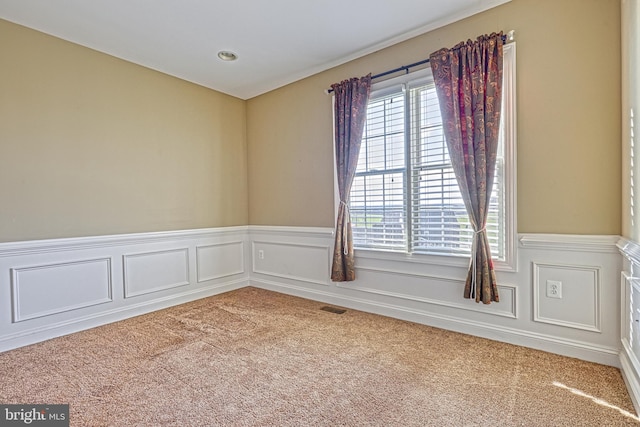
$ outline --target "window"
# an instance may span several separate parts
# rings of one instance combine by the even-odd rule
[[[471,251],[473,231],[454,175],[444,137],[437,96],[430,68],[374,85],[370,98],[359,160],[350,195],[350,208],[355,249],[370,249],[436,255],[468,256]],[[486,228],[494,259],[512,265],[515,233],[515,75],[515,44],[511,43],[504,47],[503,100],[501,134],[496,172]]]

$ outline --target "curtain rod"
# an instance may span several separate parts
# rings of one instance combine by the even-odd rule
[[[372,80],[402,71],[405,71],[405,73],[409,73],[409,69],[418,66],[429,63],[429,59],[425,59],[408,65],[404,65],[397,68],[380,73],[372,76],[371,78]],[[507,34],[502,36],[503,43],[513,42],[515,39],[515,30],[510,30]],[[333,92],[333,88],[325,89],[326,94],[329,94]]]

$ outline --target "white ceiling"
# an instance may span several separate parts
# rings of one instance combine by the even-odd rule
[[[55,36],[243,99],[247,99],[316,73],[506,2],[511,0],[0,0],[0,18],[26,26]],[[239,54],[236,62],[223,62],[216,57],[219,50],[229,50]],[[488,27],[487,33],[501,29]]]

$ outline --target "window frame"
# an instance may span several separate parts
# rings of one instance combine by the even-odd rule
[[[494,266],[497,271],[517,272],[518,268],[517,261],[517,205],[516,201],[517,175],[516,150],[517,146],[516,113],[516,43],[512,42],[504,45],[503,49],[503,113],[501,118],[505,140],[504,147],[504,181],[503,185],[505,209],[504,216],[504,231],[505,235],[504,260],[494,259]],[[401,251],[394,250],[367,248],[354,248],[356,258],[386,261],[397,261],[465,268],[469,267],[469,256],[463,255],[409,252],[409,246]],[[430,67],[428,66],[417,71],[372,84],[372,96],[379,97],[397,90],[398,86],[406,83],[411,86],[432,80]],[[334,161],[335,206],[339,206],[339,196]],[[337,221],[337,207],[334,211]]]

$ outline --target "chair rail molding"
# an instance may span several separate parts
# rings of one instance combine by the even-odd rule
[[[589,252],[604,253],[613,253],[617,252],[617,247],[620,237],[616,235],[577,235],[555,234],[521,234],[519,238],[521,248],[534,249],[542,249]]]

